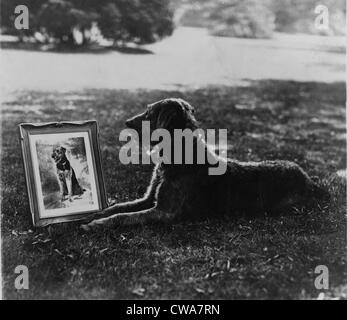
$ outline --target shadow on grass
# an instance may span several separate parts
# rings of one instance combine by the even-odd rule
[[[335,172],[346,168],[345,101],[345,84],[301,83],[286,81],[253,81],[250,87],[211,87],[190,91],[163,91],[91,90],[67,94],[34,92],[19,93],[13,100],[3,103],[2,162],[2,214],[4,298],[16,299],[61,298],[155,298],[232,299],[279,298],[304,299],[317,297],[319,292],[314,288],[315,266],[325,264],[329,268],[330,288],[325,295],[329,297],[344,297],[343,286],[346,282],[345,232],[346,188],[345,179],[337,176]],[[142,110],[144,105],[166,97],[182,97],[195,106],[198,119],[204,128],[228,128],[228,156],[245,161],[256,161],[266,159],[285,159],[298,162],[311,176],[318,176],[322,184],[326,185],[332,195],[331,203],[310,211],[298,211],[290,215],[276,218],[238,219],[229,218],[176,223],[172,225],[155,224],[146,226],[120,227],[111,224],[91,233],[84,233],[77,223],[55,225],[42,229],[35,229],[31,225],[16,124],[23,122],[37,122],[97,119],[100,126],[100,139],[106,188],[111,198],[118,202],[141,197],[151,176],[152,166],[131,165],[123,166],[117,156],[122,143],[117,140],[126,118]],[[16,291],[13,286],[15,276],[14,267],[20,264],[28,265],[30,275],[30,290]]]
[[[134,47],[122,46],[124,47],[112,46],[106,47],[95,44],[91,44],[87,46],[83,46],[55,45],[51,45],[36,43],[9,42],[2,41],[0,44],[0,49],[12,49],[19,50],[34,51],[52,53],[67,53],[78,54],[82,53],[91,54],[95,54],[106,53],[114,51],[124,54],[136,54],[140,55],[145,54],[154,54],[153,51],[140,47]]]

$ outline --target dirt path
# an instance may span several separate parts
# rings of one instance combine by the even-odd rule
[[[345,41],[343,37],[322,37],[316,36],[276,34],[273,40],[258,40],[210,37],[206,30],[194,28],[178,28],[172,36],[158,43],[146,47],[155,54],[126,54],[118,52],[90,53],[57,53],[3,49],[1,56],[0,84],[3,91],[28,90],[70,91],[92,88],[107,89],[166,88],[192,88],[210,85],[234,85],[245,79],[270,79],[325,82],[345,81]]]

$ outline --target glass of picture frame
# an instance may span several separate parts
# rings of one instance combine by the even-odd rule
[[[19,125],[22,153],[29,200],[30,209],[34,226],[45,226],[49,224],[71,221],[89,218],[107,208],[107,201],[102,171],[99,143],[97,122],[93,120],[81,122],[59,122],[39,124],[23,123]]]

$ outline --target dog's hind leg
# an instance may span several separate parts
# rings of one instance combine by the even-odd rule
[[[174,214],[170,214],[157,209],[156,207],[151,209],[145,210],[137,212],[121,213],[105,218],[94,220],[87,224],[81,226],[82,230],[88,231],[93,228],[103,225],[110,222],[120,225],[125,225],[144,224],[157,221],[168,222],[174,218]]]

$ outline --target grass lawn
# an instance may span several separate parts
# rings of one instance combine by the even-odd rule
[[[346,168],[345,83],[322,84],[281,81],[255,81],[248,87],[214,87],[184,92],[108,90],[93,90],[74,92],[68,94],[49,92],[20,92],[3,105],[3,124],[1,161],[3,266],[4,298],[11,299],[88,298],[220,299],[253,299],[280,298],[303,299],[317,298],[319,292],[314,286],[314,270],[317,265],[328,265],[330,277],[330,289],[325,291],[325,297],[347,297],[346,244],[346,186],[345,179],[336,173]],[[134,199],[142,195],[148,182],[152,167],[148,165],[122,165],[117,157],[121,146],[118,136],[126,118],[143,109],[146,104],[169,96],[185,98],[197,108],[197,118],[205,128],[228,128],[228,156],[241,160],[284,159],[296,161],[311,175],[316,176],[328,187],[332,195],[332,203],[309,212],[296,211],[293,215],[276,218],[260,218],[253,220],[234,220],[231,216],[224,219],[167,225],[158,224],[132,227],[106,226],[96,232],[84,233],[77,223],[55,225],[42,229],[32,228],[21,157],[17,125],[21,122],[37,122],[96,119],[99,123],[105,184],[109,197],[119,201]],[[16,265],[26,265],[29,269],[29,290],[17,291],[14,287]]]

